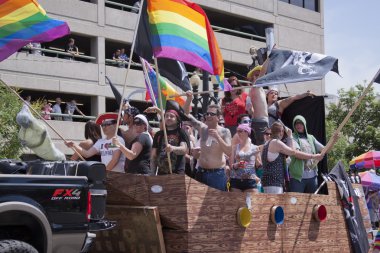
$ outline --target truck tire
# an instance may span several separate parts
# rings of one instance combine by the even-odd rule
[[[22,241],[14,240],[0,240],[0,253],[38,253],[38,252],[34,247],[27,243]]]

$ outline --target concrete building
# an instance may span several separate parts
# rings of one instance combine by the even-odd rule
[[[95,116],[102,112],[115,110],[119,106],[115,103],[110,87],[105,81],[105,75],[109,76],[122,93],[124,83],[127,83],[125,95],[138,88],[145,88],[142,71],[139,67],[133,67],[126,78],[127,69],[112,65],[112,55],[117,48],[125,48],[128,55],[132,44],[138,15],[129,6],[133,6],[136,0],[38,0],[45,9],[50,17],[67,21],[71,30],[71,35],[43,45],[44,51],[44,56],[20,52],[13,55],[8,59],[0,63],[0,78],[10,85],[21,88],[24,95],[32,95],[32,99],[45,97],[52,101],[57,97],[61,97],[64,102],[74,99],[81,105],[80,109],[87,115]],[[226,66],[226,72],[232,71],[245,76],[252,61],[248,52],[251,46],[258,48],[265,47],[265,28],[273,27],[275,43],[277,48],[307,51],[320,53],[324,53],[324,37],[323,0],[194,0],[194,2],[202,6],[208,15],[210,22],[214,27]],[[317,94],[325,94],[324,81],[312,81],[306,85],[301,83],[280,87],[282,97],[310,90]],[[78,129],[77,122],[53,122],[63,131],[64,135],[71,139],[83,139],[83,134]],[[66,59],[61,52],[70,37],[75,39],[81,55],[73,59]],[[147,105],[144,100],[145,94],[136,94],[132,99],[141,106]]]

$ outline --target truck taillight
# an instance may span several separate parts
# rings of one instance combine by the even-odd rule
[[[90,221],[91,217],[91,207],[92,209],[91,202],[91,194],[89,190],[87,198],[87,211],[86,213],[87,221]]]

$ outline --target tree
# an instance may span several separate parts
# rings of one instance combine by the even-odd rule
[[[341,139],[348,141],[346,146],[340,139],[340,145],[335,145],[330,156],[334,154],[338,157],[344,157],[345,161],[348,162],[355,157],[370,150],[380,150],[380,102],[376,100],[375,94],[373,88],[371,88],[349,120],[342,130]],[[340,89],[338,92],[340,99],[337,105],[333,104],[329,106],[329,112],[326,123],[334,130],[338,127],[363,92],[366,87],[364,82],[364,85],[358,84],[348,90]]]
[[[347,168],[349,167],[349,160],[346,159],[345,152],[346,150],[349,145],[348,137],[342,134],[341,134],[339,139],[334,145],[332,149],[328,154],[327,156],[327,160],[328,168],[331,169],[340,161],[342,161],[346,169]],[[333,135],[336,128],[335,124],[336,123],[331,120],[326,119],[326,129],[327,139],[329,140],[332,136]]]
[[[20,111],[21,105],[21,101],[3,85],[0,85],[0,158],[17,158],[21,155],[22,147],[20,142],[18,136],[19,127],[16,122],[16,114]]]

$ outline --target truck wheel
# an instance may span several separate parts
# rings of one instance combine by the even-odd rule
[[[22,241],[14,240],[0,240],[0,253],[38,253],[38,252],[34,247],[27,243]]]

